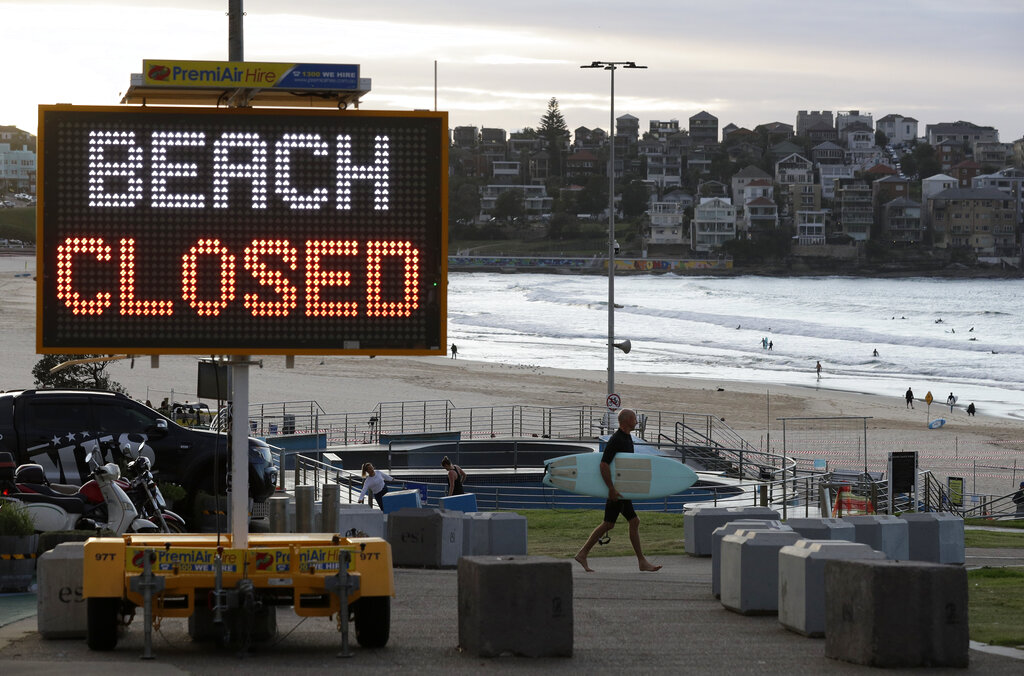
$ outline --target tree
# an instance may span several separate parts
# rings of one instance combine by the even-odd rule
[[[475,221],[480,212],[480,200],[479,189],[475,182],[453,178],[450,183],[449,216],[451,222],[460,223],[469,223]]]
[[[525,215],[525,210],[523,202],[524,196],[522,191],[518,189],[513,189],[502,192],[495,201],[494,216],[500,220],[511,222],[521,220]]]
[[[547,111],[542,117],[536,132],[545,139],[549,157],[551,174],[555,176],[562,176],[564,142],[569,134],[569,129],[559,108],[557,98],[553,97],[549,100]]]
[[[889,140],[886,134],[880,130],[876,129],[875,134],[875,145],[879,147],[884,147],[889,144]]]
[[[86,355],[46,354],[32,367],[32,375],[35,380],[35,386],[39,388],[70,389],[98,389],[128,394],[122,385],[111,380],[106,370],[109,361],[98,361],[76,364],[51,373],[51,369],[60,364],[71,360],[98,359],[106,355]]]
[[[622,191],[622,195],[620,207],[625,217],[629,219],[635,218],[641,215],[646,211],[650,194],[646,186],[642,183],[638,181],[631,181]]]

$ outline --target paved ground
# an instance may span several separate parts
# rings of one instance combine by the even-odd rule
[[[165,620],[154,640],[155,660],[141,664],[143,631],[136,621],[113,653],[91,653],[83,641],[43,641],[36,631],[34,616],[0,628],[0,672],[7,676],[44,673],[102,674],[108,676],[119,669],[144,667],[146,674],[223,674],[280,671],[321,674],[325,669],[353,669],[419,674],[546,672],[555,673],[676,673],[688,670],[706,673],[807,674],[869,673],[869,668],[838,662],[824,657],[825,639],[808,639],[783,629],[775,617],[745,617],[725,610],[710,592],[710,559],[674,556],[654,558],[665,567],[657,573],[638,573],[633,558],[595,558],[590,561],[596,572],[589,575],[573,564],[574,655],[570,658],[529,659],[512,656],[483,660],[458,650],[457,573],[453,570],[397,569],[390,642],[383,650],[365,650],[355,646],[352,659],[338,659],[339,636],[333,623],[323,618],[300,620],[287,609],[278,612],[279,636],[274,644],[259,646],[243,656],[190,641],[184,620]],[[1006,650],[1012,657],[971,649],[969,674],[1020,674],[1024,669],[1024,651]],[[969,550],[968,566],[1024,564],[1024,550]]]

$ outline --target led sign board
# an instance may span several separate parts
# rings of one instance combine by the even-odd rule
[[[190,108],[42,106],[40,110],[37,350],[42,353],[229,354],[441,354],[445,353],[447,214],[447,114],[437,112],[317,111]]]

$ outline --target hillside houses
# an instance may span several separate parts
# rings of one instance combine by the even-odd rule
[[[646,125],[630,114],[619,116],[611,133],[579,126],[564,142],[561,177],[542,169],[556,165],[544,155],[552,150],[547,144],[509,143],[506,156],[497,159],[495,144],[501,137],[490,130],[473,135],[458,127],[452,137],[453,148],[486,152],[488,164],[477,177],[483,195],[481,221],[489,219],[487,208],[500,186],[516,185],[529,198],[528,217],[539,219],[547,207],[602,221],[608,210],[591,201],[586,209],[577,209],[561,198],[546,202],[541,195],[560,184],[559,195],[581,197],[592,182],[608,176],[608,145],[615,143],[616,204],[627,184],[642,184],[650,198],[640,221],[617,208],[617,221],[638,222],[639,248],[655,250],[661,245],[685,246],[698,255],[719,255],[734,241],[762,242],[789,240],[797,255],[829,255],[828,246],[936,249],[961,249],[975,257],[1019,264],[1024,216],[1024,139],[1001,144],[997,129],[963,121],[922,125],[916,118],[894,113],[877,118],[865,111],[800,110],[792,124],[772,120],[748,129],[732,123],[723,124],[708,110],[684,118],[649,120]],[[467,177],[466,168],[478,165],[463,159],[452,168]],[[697,196],[695,204],[685,204],[669,196],[680,194]]]

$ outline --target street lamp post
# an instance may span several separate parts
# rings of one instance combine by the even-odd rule
[[[614,72],[619,67],[630,69],[646,69],[646,66],[639,66],[633,61],[594,61],[590,64],[580,66],[580,68],[601,68],[610,72],[610,114],[609,135],[610,147],[608,171],[609,179],[608,252],[608,343],[607,348],[608,394],[615,393],[614,377],[615,339],[614,324],[614,277],[615,255],[614,205],[615,171],[615,131],[614,100]],[[628,344],[621,349],[628,352]]]

